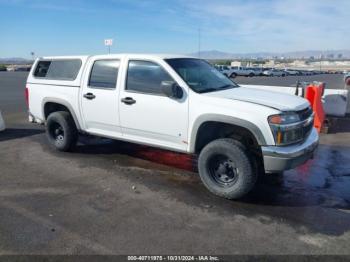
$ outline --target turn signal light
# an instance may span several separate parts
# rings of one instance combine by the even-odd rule
[[[274,115],[270,116],[268,120],[270,124],[281,124],[282,122],[282,117],[279,115]]]

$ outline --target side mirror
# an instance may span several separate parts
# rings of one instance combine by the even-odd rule
[[[181,99],[183,96],[184,95],[183,90],[181,87],[172,81],[162,81],[161,84],[161,89],[162,91],[167,97],[177,99]]]

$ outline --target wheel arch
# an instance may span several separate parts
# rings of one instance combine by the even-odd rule
[[[81,126],[76,115],[74,110],[70,103],[62,99],[58,98],[44,98],[42,104],[42,116],[43,116],[45,121],[46,121],[49,114],[54,112],[61,111],[66,111],[70,113],[78,130],[81,130]]]
[[[207,114],[199,117],[194,123],[191,134],[190,139],[190,147],[189,151],[192,153],[196,153],[201,146],[199,141],[200,137],[203,133],[204,128],[209,124],[216,123],[214,124],[224,125],[232,127],[239,128],[240,130],[244,130],[250,134],[254,139],[257,145],[265,145],[266,141],[260,129],[254,124],[246,120],[234,117],[212,114]]]

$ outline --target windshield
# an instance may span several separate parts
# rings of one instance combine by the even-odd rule
[[[166,59],[166,61],[182,78],[189,86],[193,91],[200,93],[218,91],[230,88],[238,87],[238,85],[232,81],[204,60],[192,58],[178,58],[174,59]]]

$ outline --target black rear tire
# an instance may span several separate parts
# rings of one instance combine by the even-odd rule
[[[232,73],[230,76],[230,78],[236,78],[237,76],[237,74],[236,73]]]
[[[48,140],[51,146],[60,151],[69,151],[76,145],[78,137],[78,132],[76,126],[72,117],[70,113],[65,111],[59,111],[52,113],[48,116],[46,126],[46,132]]]
[[[224,138],[222,139],[214,140],[204,147],[199,156],[198,163],[198,168],[200,177],[207,189],[216,195],[222,197],[229,199],[238,199],[250,192],[256,183],[257,179],[257,174],[250,158],[248,151],[243,144],[236,140],[229,138]]]

